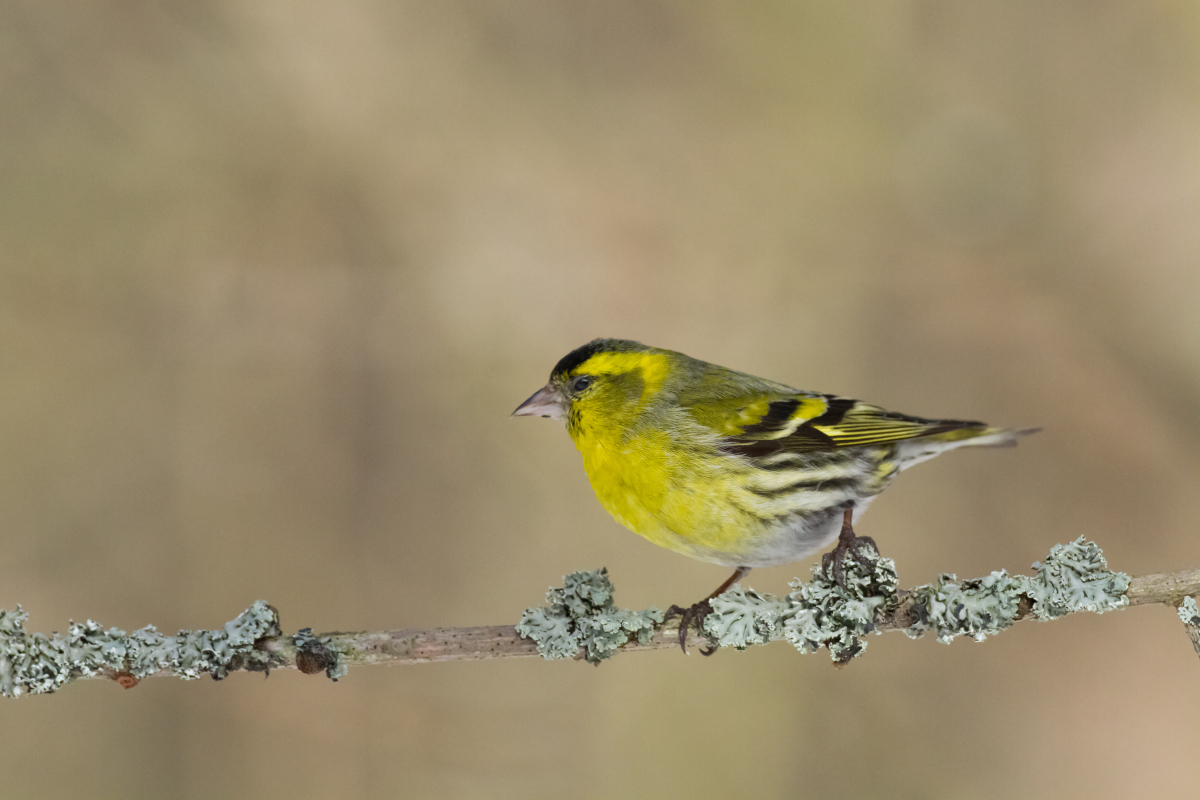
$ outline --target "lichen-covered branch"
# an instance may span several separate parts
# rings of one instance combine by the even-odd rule
[[[1194,597],[1184,597],[1177,605],[1177,610],[1196,652],[1200,657],[1200,610]]]
[[[569,574],[561,587],[550,590],[545,606],[528,609],[516,626],[315,634],[309,629],[284,635],[275,609],[261,600],[218,630],[161,634],[152,626],[128,634],[90,621],[70,624],[66,635],[25,632],[25,611],[0,611],[0,696],[53,692],[77,678],[109,678],[128,688],[147,677],[171,675],[190,680],[206,674],[218,680],[237,670],[262,671],[291,668],[339,679],[351,666],[534,656],[583,659],[596,664],[620,651],[678,648],[678,621],[664,622],[660,610],[631,611],[617,608],[605,570]],[[898,629],[915,638],[930,632],[944,643],[964,635],[981,640],[1031,616],[1044,621],[1077,611],[1103,612],[1135,605],[1162,604],[1175,605],[1200,655],[1200,611],[1193,597],[1200,594],[1200,569],[1137,577],[1109,571],[1098,546],[1080,539],[1068,545],[1056,545],[1032,576],[1012,576],[1003,571],[963,582],[944,574],[933,584],[900,591],[893,561],[877,557],[846,560],[843,584],[818,566],[809,582],[793,581],[791,594],[775,597],[735,587],[710,602],[714,611],[704,619],[701,634],[717,645],[741,649],[783,638],[805,653],[825,648],[839,665],[864,652],[866,634]]]

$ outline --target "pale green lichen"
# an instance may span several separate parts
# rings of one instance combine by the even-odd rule
[[[958,582],[954,574],[942,574],[934,584],[918,587],[910,593],[914,601],[911,611],[913,623],[903,631],[911,638],[918,638],[932,629],[939,642],[948,644],[957,636],[966,635],[980,641],[1009,627],[1016,622],[1024,578],[1010,576],[1002,569],[982,578]]]
[[[641,612],[621,609],[613,606],[613,588],[605,569],[586,572],[576,572],[564,577],[564,587],[551,589],[546,595],[547,605],[526,610],[516,628],[519,635],[534,640],[541,656],[547,659],[559,659],[572,657],[581,652],[588,662],[597,663],[611,656],[635,634],[641,644],[649,643],[656,625],[663,621],[663,612],[654,607]]]
[[[1011,576],[1002,570],[983,578],[958,582],[954,575],[942,575],[935,584],[913,589],[912,625],[904,630],[913,639],[932,629],[940,642],[947,643],[959,635],[970,635],[978,642],[1009,627],[1016,621],[1022,596],[1027,596],[1038,619],[1045,621],[1076,611],[1091,611],[1100,613],[1127,605],[1128,575],[1110,572],[1098,546],[1082,537],[1068,545],[1055,545],[1043,563],[1034,562],[1036,576]]]
[[[1024,583],[1023,590],[1033,602],[1033,611],[1039,620],[1046,621],[1076,611],[1089,611],[1101,613],[1128,605],[1127,591],[1130,581],[1128,574],[1109,571],[1101,550],[1095,543],[1080,537],[1069,545],[1055,545],[1044,562],[1033,564],[1037,576],[1020,578]]]
[[[56,634],[49,636],[38,633],[26,634],[23,627],[29,615],[19,605],[14,611],[0,610],[0,696],[17,697],[24,693],[47,693],[55,691],[78,676],[93,676],[105,669],[114,669],[124,662],[123,632],[113,629],[105,631],[96,623],[70,624],[67,636]]]
[[[179,644],[177,637],[163,635],[152,625],[131,633],[127,642],[128,669],[131,674],[140,679],[164,669],[174,670],[180,661]],[[198,677],[198,673],[189,677]]]
[[[793,592],[782,598],[761,595],[735,587],[710,601],[713,611],[705,619],[704,630],[716,644],[741,649],[784,637],[803,653],[815,652],[825,646],[835,661],[843,663],[865,650],[862,636],[875,630],[874,615],[894,604],[898,579],[893,562],[864,547],[862,560],[852,553],[844,561],[844,586],[837,584],[830,566],[814,566],[810,582],[792,581]]]
[[[793,581],[793,591],[786,599],[766,596],[736,588],[712,600],[713,611],[704,622],[705,631],[717,644],[742,650],[753,644],[763,644],[783,636],[804,654],[826,647],[834,660],[842,664],[865,649],[864,635],[875,630],[875,618],[900,604],[895,562],[872,555],[861,560],[849,554],[844,561],[845,587],[839,585],[824,565],[815,567],[810,582]],[[943,644],[965,635],[980,641],[1011,626],[1017,620],[1022,596],[1028,596],[1035,614],[1044,621],[1074,611],[1102,612],[1127,605],[1128,575],[1110,572],[1098,546],[1080,539],[1068,545],[1056,545],[1043,563],[1035,563],[1036,576],[1012,576],[1001,570],[982,578],[960,581],[953,575],[942,575],[937,582],[912,590],[907,635],[914,639],[931,630]]]
[[[704,619],[704,629],[713,642],[723,647],[731,646],[739,650],[744,650],[751,645],[765,644],[782,636],[783,621],[794,611],[790,598],[765,597],[752,591],[744,591],[737,585],[709,601],[713,611]]]
[[[811,581],[792,581],[793,592],[789,596],[796,609],[783,623],[784,637],[802,653],[812,653],[825,646],[836,663],[843,664],[862,653],[866,646],[863,636],[876,631],[875,616],[895,605],[898,577],[893,560],[880,557],[872,547],[869,555],[861,560],[851,553],[844,560],[844,586],[837,584],[831,566],[819,565],[813,567]]]
[[[1185,597],[1177,609],[1177,612],[1182,622],[1191,626],[1200,626],[1200,608],[1192,596]]]
[[[241,669],[262,670],[271,666],[268,654],[254,649],[255,642],[261,638],[281,635],[276,610],[263,601],[256,601],[250,608],[217,631],[180,631],[176,639],[181,640],[179,650],[182,657],[169,668],[181,677],[194,678],[206,673],[219,680],[227,676],[231,670]]]
[[[280,634],[276,610],[263,601],[258,601],[236,618],[216,631],[182,631],[176,636],[163,636],[152,625],[128,635],[117,628],[104,629],[96,622],[71,623],[65,636],[24,632],[27,615],[19,606],[15,611],[0,611],[0,695],[14,698],[26,693],[50,693],[78,677],[93,677],[102,672],[124,672],[139,679],[161,671],[168,671],[181,678],[194,679],[206,673],[219,680],[235,669],[266,670],[270,665],[270,655],[254,648],[257,640]]]

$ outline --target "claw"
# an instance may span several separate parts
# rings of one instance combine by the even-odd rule
[[[878,548],[872,537],[856,536],[852,524],[852,509],[846,509],[844,513],[842,527],[838,537],[838,543],[834,549],[822,556],[822,568],[828,573],[832,572],[836,584],[844,590],[847,590],[844,571],[844,561],[847,554],[851,554],[862,565],[870,567],[878,557]],[[874,550],[873,554],[863,554],[868,547]]]
[[[664,622],[676,617],[680,618],[679,631],[679,641],[681,649],[687,655],[687,636],[690,628],[694,622],[698,633],[703,634],[704,630],[703,625],[705,619],[712,611],[711,603],[706,599],[687,608],[673,605],[667,610],[664,616]],[[717,647],[707,647],[700,650],[703,655],[707,656],[716,651]]]
[[[664,623],[676,617],[680,618],[679,633],[679,642],[684,654],[688,653],[686,646],[688,631],[694,621],[696,625],[697,632],[704,636],[704,619],[713,612],[710,600],[725,592],[729,587],[749,573],[751,567],[741,566],[735,570],[733,574],[705,599],[687,608],[673,605],[664,614]],[[719,649],[717,645],[711,644],[700,649],[701,655],[710,656]]]

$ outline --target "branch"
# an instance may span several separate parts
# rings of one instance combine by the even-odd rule
[[[275,609],[261,600],[219,630],[162,635],[152,625],[130,634],[91,622],[70,625],[66,636],[24,632],[25,611],[0,611],[0,696],[52,692],[79,678],[109,678],[128,688],[148,677],[172,675],[191,680],[206,674],[218,680],[236,670],[261,671],[289,668],[339,679],[351,666],[467,660],[530,656],[584,659],[596,663],[619,652],[679,647],[679,620],[664,621],[660,610],[628,611],[613,606],[611,585],[604,570],[567,575],[563,587],[550,590],[546,606],[526,610],[519,625],[315,634],[309,629],[284,635]],[[815,567],[810,582],[794,581],[792,593],[778,598],[734,588],[711,601],[713,610],[698,626],[712,644],[742,648],[783,638],[805,653],[824,648],[842,665],[865,650],[865,634],[901,630],[914,639],[932,631],[943,643],[963,634],[981,640],[1031,616],[1045,621],[1082,609],[1101,613],[1134,605],[1174,604],[1200,655],[1200,610],[1192,598],[1200,593],[1200,568],[1134,577],[1108,571],[1099,547],[1080,539],[1070,545],[1056,545],[1044,563],[1035,563],[1035,576],[1010,576],[1001,570],[981,579],[958,582],[954,575],[943,575],[933,584],[899,591],[893,562],[877,557],[846,561],[844,583],[837,583],[824,567]]]
[[[539,656],[536,641],[521,636],[511,624],[495,626],[398,630],[366,633],[330,634],[343,650],[348,665],[425,663]],[[1184,598],[1200,594],[1200,568],[1133,577],[1127,590],[1128,606],[1159,604],[1176,605]],[[679,648],[679,619],[674,619],[659,625],[647,641],[631,640],[619,647],[623,651],[646,651]],[[881,631],[900,631],[911,627],[911,621],[901,610],[911,608],[911,596],[908,603],[888,617],[878,619],[877,629]],[[1032,614],[1027,611],[1017,618],[1028,619]]]
[[[1192,642],[1195,652],[1200,656],[1200,610],[1193,596],[1183,597],[1176,605],[1178,613]]]

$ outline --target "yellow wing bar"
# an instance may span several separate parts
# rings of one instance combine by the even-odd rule
[[[887,411],[879,407],[845,398],[825,395],[796,395],[791,397],[753,402],[740,408],[725,445],[727,451],[748,456],[761,456],[781,452],[807,452],[877,444],[962,431],[958,438],[967,438],[990,430],[983,422],[951,420],[930,420]]]

